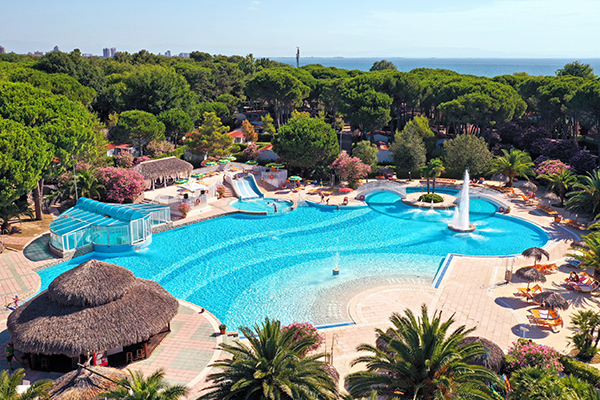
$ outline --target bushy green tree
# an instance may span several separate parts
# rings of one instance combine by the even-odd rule
[[[487,174],[490,169],[493,159],[493,155],[489,150],[487,144],[483,138],[470,134],[463,134],[455,136],[455,138],[444,143],[444,150],[443,161],[449,175],[458,178],[463,176],[465,170],[469,171],[471,176],[481,176]]]
[[[273,150],[288,165],[304,169],[313,169],[318,166],[320,167],[329,166],[340,152],[339,145],[335,131],[326,123],[319,119],[302,116],[293,118],[280,128],[278,134],[273,140]]]
[[[453,317],[443,322],[439,311],[430,317],[426,306],[422,305],[420,317],[415,316],[408,308],[403,315],[394,313],[390,319],[393,327],[385,332],[380,329],[375,330],[386,347],[385,351],[373,345],[361,344],[356,350],[369,352],[370,355],[361,356],[353,361],[353,365],[366,364],[367,370],[351,373],[346,378],[346,386],[351,395],[357,397],[370,395],[373,390],[383,398],[392,398],[399,394],[408,399],[430,400],[440,398],[464,398],[493,399],[493,394],[485,383],[492,383],[502,386],[497,376],[490,370],[484,367],[467,364],[472,358],[486,353],[482,345],[476,342],[466,345],[460,345],[466,336],[474,330],[461,326],[451,332],[450,328],[454,322]]]
[[[379,60],[381,61],[376,61],[372,66],[369,71],[373,71],[392,70],[397,70],[397,68],[395,64],[389,61],[385,60]]]
[[[564,67],[557,70],[556,73],[557,76],[572,76],[579,77],[587,79],[592,79],[596,78],[593,72],[593,68],[588,64],[580,63],[579,61],[575,61],[567,64]]]
[[[248,344],[237,341],[232,344],[221,344],[222,349],[231,356],[212,365],[219,371],[208,376],[213,383],[208,392],[201,396],[200,400],[270,399],[289,400],[334,400],[337,393],[332,377],[325,371],[321,353],[304,355],[315,343],[315,336],[299,335],[296,329],[283,330],[279,321],[272,321],[267,318],[261,325],[257,325],[252,329],[245,327],[238,328],[247,339]]]
[[[375,84],[363,76],[359,76],[343,83],[339,90],[340,111],[344,114],[345,118],[353,128],[358,129],[363,133],[372,132],[370,131],[381,129],[389,123],[390,119],[390,108],[393,100],[386,94],[378,91],[374,88]]]
[[[143,144],[156,140],[164,140],[165,125],[156,118],[153,114],[140,110],[126,111],[120,114],[118,122],[113,132],[113,140],[128,143],[137,143],[141,156],[143,153]]]
[[[377,167],[378,161],[377,155],[378,153],[378,149],[376,145],[368,141],[360,141],[353,147],[352,152],[352,156],[357,157],[365,164],[371,166],[371,171],[375,171]]]
[[[407,176],[409,172],[415,174],[425,165],[426,159],[426,149],[422,137],[417,133],[413,131],[404,132],[396,132],[394,143],[390,146],[390,150],[393,154],[394,162],[396,166],[396,172]]]
[[[273,119],[270,114],[268,114],[260,118],[263,125],[263,129],[265,133],[269,134],[274,135],[277,133],[276,129],[273,123]]]
[[[165,136],[171,139],[175,146],[177,146],[181,138],[194,130],[194,125],[189,115],[184,111],[180,109],[172,109],[161,112],[158,116],[158,120],[165,125]]]
[[[433,131],[431,130],[428,117],[422,116],[416,116],[407,123],[403,129],[403,132],[413,132],[419,135],[423,140],[427,150],[428,159],[434,155],[437,139]]]
[[[186,143],[190,151],[197,155],[207,155],[215,157],[225,156],[230,154],[233,138],[227,134],[229,131],[229,127],[223,125],[215,113],[204,113],[203,117],[204,121],[198,129],[187,136]]]
[[[255,131],[253,126],[252,125],[248,120],[244,120],[242,124],[241,129],[244,135],[244,138],[249,142],[253,142],[253,143],[258,141],[258,135]]]

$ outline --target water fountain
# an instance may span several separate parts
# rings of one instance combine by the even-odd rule
[[[448,228],[453,231],[460,232],[471,232],[475,230],[475,226],[469,223],[469,208],[470,204],[469,193],[469,175],[466,169],[464,176],[464,182],[458,198],[459,202],[458,207],[455,208],[452,220],[448,225]]]

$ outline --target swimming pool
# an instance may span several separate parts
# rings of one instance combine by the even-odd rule
[[[278,214],[287,212],[291,211],[293,205],[292,201],[283,199],[267,198],[258,198],[260,199],[241,200],[237,200],[230,204],[233,207],[241,210],[250,211],[265,211],[269,214],[276,214],[275,210],[274,205],[276,205]]]
[[[482,200],[471,200],[471,219],[478,229],[473,233],[456,233],[446,229],[453,212],[416,209],[405,205],[396,194],[378,192],[367,196],[368,207],[337,210],[308,204],[274,218],[239,214],[221,217],[154,235],[152,246],[137,253],[111,256],[96,254],[86,256],[39,271],[43,290],[59,274],[92,257],[121,265],[133,271],[136,276],[157,281],[175,296],[206,308],[231,328],[243,325],[252,325],[268,316],[285,322],[306,321],[319,325],[338,323],[348,320],[345,300],[371,284],[411,282],[430,284],[440,264],[448,253],[476,255],[499,255],[516,254],[531,246],[543,246],[548,240],[547,234],[538,227],[515,218],[495,214],[495,206]],[[332,267],[339,267],[340,276],[332,276]]]

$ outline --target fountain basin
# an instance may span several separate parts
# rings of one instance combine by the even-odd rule
[[[468,228],[464,229],[465,228],[459,228],[455,226],[451,223],[449,223],[448,226],[449,229],[455,232],[462,232],[460,233],[467,232],[472,232],[476,230],[476,229],[475,225],[471,224],[469,224]]]

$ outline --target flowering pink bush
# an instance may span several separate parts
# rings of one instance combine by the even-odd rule
[[[136,157],[134,164],[133,164],[134,166],[140,164],[142,162],[148,161],[152,159],[151,158],[146,156],[142,156],[137,158]]]
[[[296,322],[282,327],[282,331],[286,332],[290,330],[295,330],[294,339],[296,341],[306,337],[310,337],[314,340],[314,344],[307,349],[305,354],[311,351],[317,350],[324,341],[324,336],[319,333],[317,329],[311,323],[307,322]]]
[[[161,141],[152,141],[147,144],[145,149],[145,153],[152,157],[156,157],[161,155],[167,153],[174,151],[174,145],[168,141],[165,140]]]
[[[188,214],[191,210],[191,206],[188,204],[183,202],[179,204],[177,208],[179,212],[183,214]]]
[[[117,167],[124,168],[131,168],[133,165],[134,160],[134,156],[132,155],[128,152],[122,151],[116,156],[115,157],[115,164]]]
[[[220,184],[218,186],[217,184],[216,191],[220,198],[221,197],[225,194],[226,189],[224,185]]]
[[[350,187],[355,187],[358,180],[365,178],[371,170],[371,166],[364,163],[357,157],[351,157],[343,150],[332,164],[336,174],[343,180],[348,180]]]
[[[259,154],[257,145],[255,143],[251,143],[243,152],[243,157],[246,161],[253,160],[258,160]]]
[[[548,175],[555,174],[565,169],[570,169],[570,166],[557,159],[553,159],[551,160],[546,160],[539,164],[535,171],[539,175],[543,175],[541,174]]]
[[[105,199],[111,201],[121,203],[126,200],[132,201],[138,197],[146,188],[146,184],[142,175],[136,171],[129,169],[110,167],[100,168],[97,173],[99,182],[105,187]]]
[[[508,360],[508,366],[512,371],[525,367],[539,367],[545,370],[558,371],[563,371],[563,366],[559,360],[561,356],[556,350],[550,347],[523,340],[519,340],[513,344],[507,353],[513,357]]]

